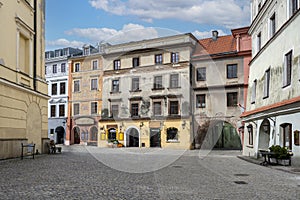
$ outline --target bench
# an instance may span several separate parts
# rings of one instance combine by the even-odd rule
[[[35,144],[25,144],[21,143],[21,159],[23,159],[24,155],[24,153],[26,153],[26,156],[32,156],[33,160],[34,159],[35,149]],[[25,151],[24,150],[25,148]]]
[[[61,153],[62,147],[56,147],[55,144],[53,144],[47,143],[48,149],[48,154],[55,154],[56,152]]]
[[[278,166],[279,162],[279,161],[283,161],[287,160],[288,161],[288,165],[291,166],[291,158],[293,154],[289,153],[284,157],[279,157],[279,154],[277,153],[264,150],[259,150],[259,151],[263,158],[264,156],[264,161],[261,163],[260,164],[264,166],[267,166],[268,164],[272,165],[273,164],[277,164]],[[271,159],[275,159],[275,163],[271,161]]]

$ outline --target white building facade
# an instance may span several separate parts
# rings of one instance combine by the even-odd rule
[[[299,0],[290,0],[270,1],[252,0],[252,23],[250,27],[249,32],[252,37],[252,59],[250,63],[249,83],[246,112],[242,114],[245,124],[245,133],[243,149],[243,154],[257,157],[260,149],[267,149],[273,145],[278,145],[283,146],[291,150],[295,156],[300,156],[299,135],[300,125],[299,121],[300,117],[300,64],[299,60],[300,56],[300,39],[298,29],[300,22]]]
[[[67,114],[68,102],[68,76],[69,70],[68,61],[68,57],[74,54],[81,52],[81,50],[72,48],[66,48],[62,49],[57,49],[53,51],[47,51],[45,54],[45,65],[46,80],[48,84],[48,93],[51,97],[48,101],[48,137],[54,141],[59,144],[64,144],[66,135]]]

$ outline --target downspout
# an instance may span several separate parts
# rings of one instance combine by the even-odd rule
[[[36,67],[37,69],[37,55],[36,57],[37,49],[37,0],[34,0],[34,42],[33,47],[34,45],[33,52],[33,88],[36,92],[37,87],[36,89],[36,79],[37,75],[36,77],[37,70]]]

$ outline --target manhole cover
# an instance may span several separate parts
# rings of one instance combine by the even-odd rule
[[[246,176],[249,176],[249,174],[233,174],[236,176],[244,176],[242,177]]]
[[[234,181],[234,183],[239,184],[248,184],[244,181]]]
[[[178,168],[182,168],[182,166],[173,166],[171,167]]]

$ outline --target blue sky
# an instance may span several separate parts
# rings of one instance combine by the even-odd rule
[[[210,37],[212,30],[218,30],[221,35],[230,34],[231,29],[250,25],[250,0],[46,0],[46,50],[51,50],[68,46],[81,48],[85,43],[94,45],[102,41],[112,43],[119,43],[153,38],[163,36],[181,33],[193,33],[198,39]]]

